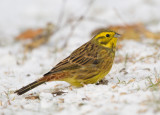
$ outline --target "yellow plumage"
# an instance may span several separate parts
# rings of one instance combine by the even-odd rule
[[[120,35],[118,33],[111,31],[104,31],[99,33],[95,36],[88,42],[83,45],[70,54],[71,55],[66,58],[59,63],[41,78],[34,82],[16,91],[17,94],[20,95],[34,88],[39,85],[49,81],[65,81],[69,83],[74,86],[79,87],[83,86],[85,84],[90,84],[98,82],[106,76],[110,70],[112,66],[115,54],[116,48],[117,39]]]

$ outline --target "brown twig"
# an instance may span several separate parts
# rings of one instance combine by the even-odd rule
[[[136,62],[138,61],[142,61],[142,60],[154,57],[159,53],[157,52],[154,53],[150,55],[148,55],[144,57],[139,58]]]
[[[71,30],[69,34],[67,36],[63,45],[61,49],[62,50],[67,47],[69,39],[70,39],[74,32],[76,28],[84,19],[89,11],[91,7],[95,1],[94,0],[90,0],[89,6],[87,8],[84,12],[83,15],[82,15],[77,19],[76,23],[71,26]]]
[[[57,24],[55,24],[60,26],[58,26],[57,26],[57,30],[62,27],[60,25],[61,25],[63,17],[64,17],[64,13],[65,7],[67,0],[63,0],[63,2],[61,8],[60,13],[58,17]]]

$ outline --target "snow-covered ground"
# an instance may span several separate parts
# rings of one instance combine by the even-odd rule
[[[159,13],[160,9],[160,0],[95,0],[91,6],[89,0],[0,0],[0,12],[1,16],[0,21],[0,114],[5,115],[37,114],[39,115],[43,114],[47,115],[56,114],[65,115],[69,114],[78,115],[130,115],[143,114],[147,115],[160,114],[160,88],[159,84],[155,85],[159,78],[160,82],[160,41],[156,41],[145,39],[141,42],[124,40],[126,41],[119,42],[120,47],[116,53],[115,62],[110,73],[105,77],[109,81],[107,85],[100,85],[90,84],[80,88],[69,87],[69,83],[57,81],[45,84],[40,86],[21,96],[12,93],[17,89],[39,78],[48,71],[56,64],[67,56],[75,49],[90,39],[90,33],[98,27],[105,27],[111,25],[123,24],[125,23],[130,24],[136,22],[144,22],[151,31],[160,31],[160,17]],[[14,37],[27,28],[37,28],[45,26],[49,21],[62,28],[54,35],[53,35],[48,43],[36,49],[29,53],[24,54],[22,43],[14,41]],[[69,26],[65,25],[68,20],[76,20],[82,15],[86,16],[85,17],[82,22],[77,26],[68,42],[68,46],[62,51],[56,49],[60,48],[65,40],[67,35],[73,30],[71,28],[72,22]],[[40,98],[38,99],[25,99],[32,93]],[[51,93],[58,91],[56,90],[66,92],[61,95],[55,95]],[[59,17],[64,7],[64,13],[61,20]]]

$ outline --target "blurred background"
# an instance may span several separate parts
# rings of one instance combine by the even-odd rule
[[[48,22],[53,23],[55,28],[59,28],[61,32],[55,33],[57,34],[61,33],[58,37],[66,37],[66,34],[69,34],[69,31],[72,31],[73,25],[76,26],[73,33],[82,36],[83,39],[88,39],[88,35],[93,31],[99,27],[107,28],[108,26],[119,25],[129,25],[133,24],[142,23],[146,25],[151,31],[160,31],[159,27],[160,23],[160,17],[159,12],[160,8],[159,6],[160,4],[158,0],[131,0],[129,1],[125,0],[121,1],[117,0],[110,1],[112,0],[81,0],[83,1],[75,0],[33,0],[35,1],[29,0],[22,0],[24,1],[18,0],[13,1],[7,0],[1,0],[0,8],[0,12],[1,16],[0,23],[1,42],[3,42],[3,38],[6,38],[10,40],[15,40],[12,38],[18,36],[21,32],[26,30],[30,28],[35,29],[40,28],[44,28]]]
[[[21,114],[21,112],[32,114],[50,114],[53,112],[56,114],[66,114],[78,112],[84,115],[88,113],[102,115],[106,114],[116,115],[121,114],[125,115],[132,114],[158,114],[160,111],[160,89],[160,75],[159,77],[160,69],[160,55],[159,51],[160,43],[160,17],[159,13],[160,9],[160,0],[0,0],[0,74],[0,108],[2,108],[1,114]],[[123,35],[118,41],[116,56],[113,68],[106,78],[109,81],[107,85],[88,85],[83,88],[75,89],[68,88],[69,84],[65,82],[56,82],[48,83],[33,90],[27,94],[21,97],[19,97],[12,92],[17,89],[39,78],[48,71],[56,64],[67,56],[73,51],[80,46],[91,39],[96,33],[105,29],[113,30]],[[67,93],[56,96],[54,94],[55,89],[63,91]]]

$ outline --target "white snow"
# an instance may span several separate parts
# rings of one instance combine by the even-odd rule
[[[5,115],[22,115],[34,114],[41,115],[45,114],[48,115],[52,114],[65,115],[133,115],[141,114],[150,115],[160,114],[160,87],[156,86],[159,89],[149,88],[152,84],[149,80],[155,83],[157,77],[160,77],[160,54],[159,49],[160,45],[160,41],[157,41],[145,39],[141,42],[124,40],[126,41],[119,42],[123,47],[116,52],[115,62],[110,73],[105,77],[109,81],[107,85],[101,85],[89,84],[81,88],[69,87],[69,83],[58,81],[48,83],[40,86],[21,96],[12,93],[17,89],[39,78],[60,61],[70,54],[71,52],[90,39],[90,32],[99,27],[105,27],[110,25],[125,24],[123,23],[131,24],[135,22],[142,22],[148,25],[147,27],[153,31],[160,31],[160,17],[159,13],[160,9],[160,1],[158,0],[95,0],[91,6],[89,6],[90,0],[0,0],[0,12],[1,16],[0,21],[0,114]],[[36,49],[29,53],[24,54],[23,49],[23,44],[19,42],[15,42],[14,39],[20,32],[28,28],[35,28],[44,27],[49,21],[56,25],[57,24],[62,27],[55,35],[53,35],[48,43]],[[71,27],[82,14],[86,18],[77,26],[68,42],[68,46],[62,51],[57,51],[57,48],[61,47],[68,34],[72,31]],[[64,6],[64,15],[60,24],[58,18],[60,13],[63,6]],[[56,96],[51,94],[57,89],[66,93]],[[24,99],[32,94],[32,93],[41,99],[34,99],[36,100]],[[68,20],[74,20],[69,25],[65,25]],[[125,62],[126,54],[128,57],[126,64]],[[91,8],[86,12],[87,7]]]

